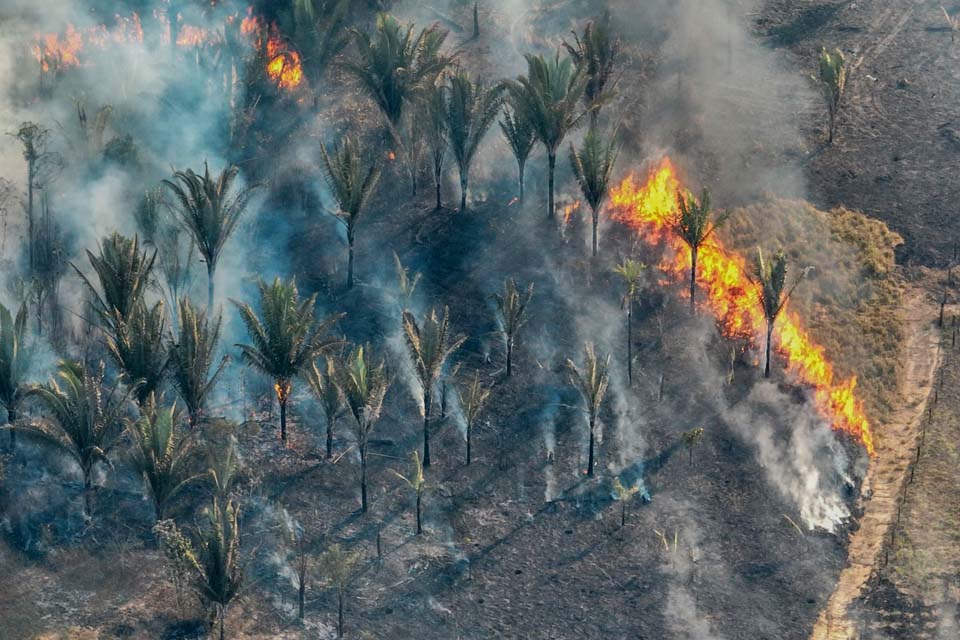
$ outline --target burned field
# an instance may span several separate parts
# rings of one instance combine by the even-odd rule
[[[956,332],[952,240],[941,205],[913,199],[916,149],[883,126],[930,115],[927,101],[886,102],[934,81],[930,76],[893,84],[871,65],[896,51],[903,28],[949,42],[952,13],[814,2],[437,2],[53,2],[43,12],[20,0],[0,12],[0,42],[14,63],[0,69],[6,140],[0,148],[2,251],[0,389],[9,420],[1,433],[0,636],[14,638],[952,638],[957,591],[956,498],[951,492]],[[922,162],[947,162],[939,146]]]

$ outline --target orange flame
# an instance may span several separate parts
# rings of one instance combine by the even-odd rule
[[[279,89],[293,89],[300,85],[303,74],[300,57],[298,53],[294,51],[283,52],[272,58],[267,67],[268,76],[276,83]]]
[[[578,199],[568,204],[563,207],[563,222],[564,226],[569,225],[570,220],[574,213],[579,210],[582,202]]]
[[[777,352],[787,360],[787,371],[804,384],[811,387],[815,406],[836,430],[849,434],[860,441],[871,456],[875,451],[873,436],[861,402],[855,395],[857,381],[855,376],[845,381],[837,380],[834,371],[821,346],[817,345],[803,328],[797,313],[785,311],[774,326],[774,342]],[[632,175],[612,190],[611,197],[615,218],[642,232],[643,237],[653,243],[663,244],[672,250],[659,267],[666,273],[676,278],[689,277],[690,248],[671,231],[671,222],[678,210],[677,193],[682,187],[672,162],[665,157],[651,172],[645,184],[639,186]],[[719,321],[724,334],[751,339],[764,336],[766,323],[758,292],[747,276],[749,272],[744,257],[726,251],[718,238],[714,237],[698,251],[698,285],[708,293],[702,303]]]

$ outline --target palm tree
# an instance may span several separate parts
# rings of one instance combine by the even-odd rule
[[[845,88],[847,70],[845,57],[839,49],[835,49],[832,53],[827,51],[824,46],[819,54],[818,69],[818,74],[814,79],[820,84],[828,109],[829,126],[828,131],[828,144],[833,143],[836,125],[836,118],[840,108]]]
[[[512,372],[512,357],[516,339],[520,329],[527,321],[527,308],[532,298],[534,286],[531,282],[525,292],[521,292],[512,278],[508,278],[505,282],[503,295],[494,292],[492,296],[497,306],[496,317],[500,332],[504,340],[506,351],[506,377],[510,376]]]
[[[154,504],[156,522],[164,520],[167,508],[175,496],[187,486],[203,476],[203,474],[191,474],[188,466],[193,447],[192,441],[180,431],[181,415],[175,404],[165,409],[157,406],[155,396],[151,396],[143,407],[141,420],[129,424],[128,431],[133,444],[131,455],[134,468],[143,477],[146,488]]]
[[[448,34],[436,25],[423,29],[414,37],[414,24],[405,27],[392,15],[381,13],[377,17],[374,37],[355,30],[351,32],[357,48],[356,60],[343,63],[345,70],[356,78],[364,90],[382,112],[395,139],[399,143],[399,126],[404,108],[417,92],[434,83],[437,78],[450,63],[451,58],[440,53]]]
[[[429,441],[429,433],[430,417],[434,387],[438,382],[447,358],[465,342],[466,336],[450,339],[449,332],[449,310],[445,306],[442,316],[438,316],[436,309],[432,309],[420,325],[409,311],[403,311],[403,322],[406,341],[423,393],[423,467],[429,467],[431,463]]]
[[[421,515],[422,495],[426,486],[426,479],[424,473],[424,466],[421,462],[417,450],[412,452],[413,463],[411,475],[408,477],[394,470],[391,470],[398,478],[402,480],[414,491],[416,499],[416,535],[422,535],[422,519]]]
[[[590,109],[592,126],[596,126],[600,108],[605,101],[609,99],[609,85],[612,79],[615,65],[622,48],[620,40],[612,34],[609,11],[598,20],[589,22],[585,28],[582,37],[572,31],[574,40],[572,44],[565,42],[563,44],[577,67],[583,70],[588,79],[584,93],[584,99]]]
[[[591,208],[592,216],[592,253],[595,258],[598,253],[598,243],[597,232],[600,210],[607,196],[608,186],[619,152],[615,147],[613,135],[606,144],[595,128],[591,128],[584,140],[583,146],[579,150],[571,143],[570,159],[573,172],[585,199]]]
[[[152,270],[157,254],[156,250],[149,256],[146,250],[141,252],[139,238],[135,235],[133,240],[116,233],[103,239],[99,248],[99,256],[87,251],[88,259],[96,274],[100,287],[99,291],[77,266],[72,265],[91,294],[91,303],[94,311],[108,330],[117,336],[122,324],[126,323],[137,304],[143,299],[143,294],[152,282]]]
[[[222,317],[219,313],[215,319],[208,318],[208,309],[196,309],[186,297],[180,301],[180,307],[177,319],[178,328],[176,336],[171,336],[169,348],[169,367],[171,383],[186,407],[190,425],[195,428],[202,419],[207,399],[212,391],[229,358],[225,355],[215,367],[216,353],[220,335]]]
[[[786,281],[787,277],[787,258],[782,250],[775,254],[772,261],[765,261],[762,250],[758,248],[754,266],[754,273],[752,279],[757,289],[766,322],[765,360],[764,373],[765,378],[770,378],[772,332],[776,321],[795,289],[805,277],[809,270],[803,270],[792,285],[788,288]]]
[[[561,58],[558,51],[553,60],[527,54],[528,74],[508,84],[513,106],[531,126],[546,149],[548,156],[549,181],[548,218],[554,218],[554,190],[556,154],[567,133],[576,127],[585,113],[578,110],[578,103],[583,95],[588,79],[583,69],[575,66],[569,57]]]
[[[524,197],[525,173],[525,164],[537,140],[537,134],[527,119],[523,116],[523,112],[512,106],[504,111],[503,118],[499,123],[502,131],[517,161],[518,167],[519,196],[522,201]]]
[[[475,371],[474,376],[469,384],[462,388],[457,388],[459,402],[465,424],[466,436],[466,465],[471,464],[471,449],[472,431],[485,404],[490,395],[490,390],[482,385],[479,371]]]
[[[213,606],[220,623],[220,640],[224,640],[224,625],[226,609],[242,588],[245,575],[245,563],[241,555],[241,536],[238,522],[239,510],[229,498],[222,505],[219,497],[214,497],[212,507],[205,510],[209,523],[208,528],[201,534],[197,550],[189,549],[189,556],[194,573],[195,588],[203,602]]]
[[[36,396],[47,415],[45,419],[35,423],[15,426],[19,431],[45,444],[51,445],[73,458],[82,471],[84,483],[85,515],[91,516],[93,471],[98,462],[106,462],[111,451],[118,443],[127,420],[125,415],[130,397],[136,390],[136,385],[123,393],[115,387],[108,390],[104,388],[105,367],[102,361],[92,373],[78,362],[61,361],[58,368],[58,379],[52,379],[46,384],[29,390],[29,395]]]
[[[726,211],[716,214],[710,210],[710,197],[709,192],[705,187],[699,200],[690,192],[686,196],[679,190],[677,194],[679,213],[668,223],[671,230],[689,247],[691,255],[690,298],[691,312],[695,312],[696,274],[698,255],[699,250],[715,231],[726,222],[730,214]]]
[[[333,433],[337,417],[343,405],[342,395],[336,384],[335,363],[332,357],[326,357],[323,367],[318,367],[315,361],[304,375],[306,381],[310,389],[318,400],[323,408],[326,420],[326,456],[328,460],[332,457]]]
[[[361,558],[358,552],[346,552],[339,545],[335,544],[321,555],[319,562],[322,571],[327,577],[327,582],[336,590],[338,606],[337,633],[338,638],[343,637],[344,629],[344,603],[348,588],[356,574],[356,570]]]
[[[364,209],[380,177],[380,170],[374,154],[363,148],[350,137],[346,137],[330,154],[321,143],[321,150],[327,182],[339,207],[336,216],[346,228],[349,253],[347,287],[353,288],[354,243],[357,220]]]
[[[385,396],[390,383],[383,362],[369,366],[363,346],[356,348],[343,363],[335,369],[335,379],[344,401],[355,421],[355,434],[361,461],[361,508],[364,513],[368,510],[367,493],[366,466],[369,435],[380,416]]]
[[[349,36],[344,27],[350,8],[350,0],[293,0],[293,35],[292,39],[296,49],[303,56],[303,65],[309,76],[311,87],[319,92],[325,70],[336,56],[349,43]]]
[[[502,95],[506,86],[499,84],[487,89],[481,81],[474,82],[466,71],[458,69],[449,77],[449,100],[447,104],[447,122],[451,149],[458,166],[461,190],[461,210],[465,210],[470,167],[479,148],[480,143],[494,121],[502,105]]]
[[[8,308],[0,303],[0,405],[7,411],[7,423],[11,426],[17,421],[17,410],[29,387],[25,380],[34,351],[27,341],[27,309],[25,304],[21,306],[14,319]],[[10,429],[10,442],[12,447],[15,441],[15,431]]]
[[[213,308],[215,272],[218,260],[225,245],[235,231],[241,217],[248,205],[256,185],[233,190],[234,183],[239,173],[239,167],[228,165],[215,179],[211,176],[208,165],[205,161],[203,175],[195,173],[190,169],[175,172],[172,180],[164,179],[163,183],[174,195],[179,205],[176,210],[182,224],[192,237],[198,251],[206,263],[208,278],[208,307]]]
[[[597,417],[608,386],[608,372],[610,357],[600,358],[596,354],[592,343],[586,343],[585,348],[585,354],[584,365],[582,370],[571,360],[567,359],[567,367],[571,383],[578,391],[583,399],[588,417],[589,431],[589,446],[587,476],[592,477],[594,473],[594,465],[595,429]]]
[[[403,265],[397,253],[393,252],[394,263],[398,281],[398,290],[400,306],[402,311],[406,310],[411,301],[417,286],[422,276],[421,272],[417,272],[411,277],[409,269]]]
[[[307,366],[325,351],[341,341],[328,336],[331,327],[341,316],[333,315],[322,321],[317,320],[315,306],[316,294],[301,302],[294,278],[287,284],[277,277],[271,285],[259,281],[261,320],[248,304],[234,301],[253,344],[240,344],[241,356],[249,364],[274,380],[274,385],[280,408],[281,439],[285,445],[287,438],[286,421],[287,407],[291,395],[293,379],[305,371]]]
[[[164,343],[165,325],[165,317],[163,301],[159,301],[150,308],[141,300],[135,304],[126,322],[119,323],[116,334],[106,336],[107,349],[120,369],[123,381],[129,386],[136,386],[135,397],[137,404],[143,407],[150,396],[158,390],[164,378],[169,360],[167,347]]]
[[[423,116],[427,142],[431,152],[432,168],[436,191],[436,209],[440,210],[442,206],[441,192],[442,180],[446,156],[449,145],[449,129],[447,121],[448,102],[447,98],[448,92],[445,85],[437,84],[428,88],[423,100]]]
[[[627,321],[627,348],[628,382],[632,385],[632,317],[633,307],[638,297],[642,283],[645,265],[632,259],[627,259],[615,268],[615,272],[623,278],[625,286],[625,292],[621,299],[621,308],[626,309]]]

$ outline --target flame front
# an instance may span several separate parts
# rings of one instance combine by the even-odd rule
[[[871,456],[875,451],[873,436],[861,402],[856,396],[856,376],[844,381],[838,380],[823,350],[802,327],[798,314],[785,309],[774,326],[774,342],[777,352],[786,360],[788,372],[802,383],[811,387],[815,406],[836,430],[846,433],[860,441]],[[611,197],[615,218],[640,231],[643,238],[655,244],[662,244],[670,248],[660,266],[661,270],[677,279],[689,278],[691,249],[671,231],[671,222],[678,211],[677,194],[682,187],[672,162],[666,158],[651,171],[645,184],[640,185],[632,175],[612,190]],[[766,322],[757,289],[748,278],[747,264],[743,257],[725,250],[721,241],[714,236],[698,250],[697,283],[707,293],[701,304],[716,317],[725,335],[755,340],[765,335]]]

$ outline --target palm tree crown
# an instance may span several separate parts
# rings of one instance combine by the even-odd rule
[[[669,222],[670,229],[690,248],[691,256],[690,299],[691,311],[695,311],[696,275],[698,251],[714,232],[718,228],[724,224],[729,217],[729,212],[725,211],[715,214],[710,207],[710,193],[705,187],[699,200],[692,194],[677,193],[678,211],[674,218]]]
[[[188,298],[180,300],[177,322],[177,333],[172,338],[169,347],[169,366],[171,383],[186,407],[191,426],[196,426],[202,418],[207,399],[229,359],[226,355],[215,365],[217,348],[220,336],[222,317],[219,313],[215,318],[208,317],[209,310],[195,308]]]
[[[14,319],[8,308],[0,303],[0,404],[7,412],[7,421],[12,424],[16,419],[16,410],[28,388],[25,379],[32,359],[33,351],[26,339],[27,317],[27,307],[22,305]]]
[[[593,255],[596,256],[598,252],[597,229],[600,210],[607,196],[609,184],[618,155],[613,136],[606,143],[596,129],[591,127],[580,149],[571,144],[570,155],[572,170],[585,199],[591,208],[593,236]]]
[[[95,312],[107,328],[116,334],[121,324],[127,321],[138,302],[142,300],[144,293],[151,283],[152,270],[156,257],[156,251],[149,255],[146,251],[141,251],[138,236],[130,240],[117,232],[103,239],[98,256],[87,250],[88,259],[96,274],[100,287],[99,291],[87,277],[74,264],[74,268],[92,295],[91,303]]]
[[[610,359],[609,355],[603,358],[597,356],[592,343],[586,343],[584,351],[584,365],[581,370],[572,360],[567,359],[567,367],[571,383],[579,392],[583,400],[588,415],[589,429],[589,449],[587,475],[592,477],[594,473],[594,446],[596,421],[605,395],[608,387],[608,372]]]

